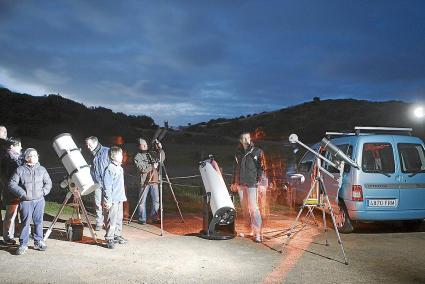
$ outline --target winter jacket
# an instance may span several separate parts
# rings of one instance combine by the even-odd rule
[[[249,187],[256,186],[259,181],[263,175],[264,171],[264,155],[263,151],[259,148],[251,144],[246,151],[242,146],[239,147],[234,157],[233,170],[233,184],[245,185]]]
[[[158,163],[159,159],[159,153],[152,151],[141,151],[134,157],[134,162],[140,174],[140,185],[142,186],[146,185],[150,183],[158,183],[159,179],[158,178],[158,169],[154,169],[154,163]],[[161,157],[162,163],[165,159],[165,152],[161,149]]]
[[[95,183],[97,183],[102,186],[103,182],[103,178],[105,170],[108,166],[110,162],[109,153],[108,155],[109,148],[107,147],[101,146],[99,142],[99,147],[93,152],[94,156],[92,161],[91,174],[93,179]]]
[[[13,150],[9,149],[6,154],[1,160],[1,170],[2,178],[5,182],[3,193],[3,203],[6,205],[19,204],[19,198],[10,191],[8,187],[8,183],[16,170],[20,166],[24,164],[24,160],[22,155],[13,151]]]
[[[38,163],[32,166],[25,164],[18,167],[12,176],[11,180],[9,182],[9,191],[18,198],[22,201],[38,200],[49,194],[52,186],[52,183],[49,175],[46,169]]]
[[[126,201],[127,199],[125,194],[124,181],[124,176],[123,169],[120,165],[116,165],[113,161],[107,167],[104,174],[103,179],[103,196],[106,203],[110,205],[114,202]]]
[[[1,159],[7,154],[8,144],[7,140],[5,139],[0,138],[0,159]],[[3,188],[3,183],[6,184],[7,184],[7,180],[4,180],[4,176],[3,171],[0,167],[0,192]]]

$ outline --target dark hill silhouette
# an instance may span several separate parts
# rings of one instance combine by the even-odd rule
[[[363,100],[346,99],[328,100],[321,100],[316,98],[311,102],[307,102],[302,104],[281,109],[277,111],[239,117],[232,119],[226,119],[222,118],[210,120],[209,122],[196,124],[187,128],[188,131],[199,132],[211,134],[218,134],[236,137],[243,130],[252,132],[259,138],[271,140],[287,140],[290,133],[297,133],[301,139],[307,142],[314,142],[321,138],[326,131],[353,131],[354,126],[376,126],[399,127],[410,127],[414,128],[414,134],[425,138],[425,121],[415,123],[410,116],[412,104],[400,101],[374,102]]]
[[[5,88],[0,88],[0,123],[6,125],[10,131],[14,136],[25,137],[29,137],[50,140],[58,134],[65,132],[70,132],[84,138],[90,135],[96,135],[100,137],[123,136],[134,138],[140,135],[140,130],[153,129],[157,127],[151,117],[143,115],[139,116],[127,115],[120,113],[116,113],[109,109],[101,107],[87,107],[81,104],[57,95],[37,96],[15,93]]]

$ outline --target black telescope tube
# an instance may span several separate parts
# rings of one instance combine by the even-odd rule
[[[337,159],[340,161],[343,161],[352,166],[356,168],[359,168],[359,166],[350,158],[341,151],[338,147],[331,143],[328,139],[324,137],[321,142],[321,145]]]

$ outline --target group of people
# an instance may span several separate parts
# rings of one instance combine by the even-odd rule
[[[105,237],[108,248],[113,249],[116,243],[124,244],[129,241],[122,236],[123,210],[123,202],[127,200],[124,185],[124,172],[121,166],[123,158],[123,154],[122,149],[116,146],[109,148],[101,145],[97,137],[92,136],[85,139],[87,148],[89,149],[93,156],[91,171],[93,179],[99,186],[95,191],[96,221],[95,231],[99,231],[104,227],[106,231]],[[164,161],[165,154],[159,141],[155,141],[153,149],[150,151],[148,145],[145,139],[139,137],[138,142],[139,152],[135,155],[134,160],[135,165],[139,172],[140,178],[138,210],[139,219],[139,224],[146,224],[147,219],[146,208],[146,200],[149,193],[152,201],[151,211],[152,223],[160,223],[158,215],[159,207],[158,174],[159,160]]]
[[[46,168],[40,165],[37,150],[33,148],[28,148],[23,152],[20,138],[7,137],[7,128],[0,125],[0,158],[2,201],[6,213],[3,220],[0,212],[0,218],[3,222],[3,243],[10,245],[16,244],[15,237],[15,221],[19,212],[21,223],[19,234],[19,245],[16,251],[17,255],[24,254],[28,248],[28,244],[31,233],[30,222],[34,223],[34,249],[44,251],[47,247],[43,240],[43,218],[45,203],[44,197],[49,193],[52,187],[52,183]],[[109,148],[101,145],[97,137],[91,136],[85,139],[86,147],[93,155],[91,170],[93,181],[99,185],[95,192],[96,222],[95,231],[106,230],[105,237],[107,247],[113,249],[117,243],[124,244],[129,241],[122,236],[123,214],[123,202],[127,201],[124,184],[124,172],[121,165],[123,160],[123,152],[121,148],[116,146]],[[246,226],[251,232],[255,242],[262,242],[262,219],[258,204],[258,197],[260,192],[265,189],[264,180],[264,152],[252,143],[249,132],[244,132],[239,136],[240,146],[234,156],[233,179],[231,186],[231,192],[238,193]],[[155,139],[150,150],[146,139],[138,138],[138,152],[133,159],[140,176],[138,194],[138,220],[143,226],[147,221],[146,199],[149,194],[152,202],[150,215],[152,223],[160,223],[159,213],[159,204],[158,173],[160,165],[165,160],[165,153],[160,142]]]
[[[28,248],[28,244],[31,232],[30,225],[32,221],[34,225],[33,240],[34,238],[34,250],[45,251],[47,247],[43,240],[43,218],[45,203],[44,197],[49,193],[52,187],[52,183],[49,175],[46,169],[40,165],[38,153],[36,149],[32,148],[28,148],[22,153],[21,139],[17,138],[7,137],[7,130],[5,126],[0,126],[0,157],[2,200],[6,212],[3,221],[3,240],[4,244],[13,245],[17,243],[14,239],[15,229],[15,221],[19,209],[19,215],[21,220],[21,224],[19,234],[19,245],[15,252],[18,255],[24,254]]]

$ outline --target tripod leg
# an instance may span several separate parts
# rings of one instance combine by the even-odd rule
[[[287,234],[287,238],[284,243],[283,246],[284,247],[286,246],[290,239],[295,233],[293,232],[295,229],[298,223],[300,217],[304,208],[308,206],[306,206],[307,201],[312,193],[315,186],[317,182],[317,179],[314,179],[313,184],[312,184],[308,193],[305,199],[304,200],[303,204],[301,207],[295,220]]]
[[[136,212],[142,201],[143,195],[145,191],[147,186],[145,186],[142,190],[140,197],[136,206],[128,222],[129,225],[131,223],[134,216]]]
[[[49,237],[55,224],[56,223],[59,216],[62,212],[68,201],[73,194],[70,192],[68,192],[63,203],[49,228],[46,232],[44,236],[43,241],[46,241]]]
[[[348,265],[348,262],[346,256],[341,238],[336,224],[335,218],[331,204],[325,187],[323,187],[324,196],[325,196],[328,206],[333,224],[338,240],[338,242],[341,248],[341,250],[343,254],[344,260],[346,265]]]
[[[78,197],[77,200],[82,211],[85,217],[90,231],[93,239],[94,239],[95,243],[97,243],[97,240],[96,235],[93,229],[90,221],[86,210],[80,195],[78,193]]]
[[[172,184],[170,181],[169,177],[166,170],[165,165],[163,165],[163,169],[166,177],[167,182],[168,182],[171,192],[175,202],[181,218],[182,222],[183,224],[184,222],[184,220],[180,209],[179,202],[178,202],[173,189]]]

